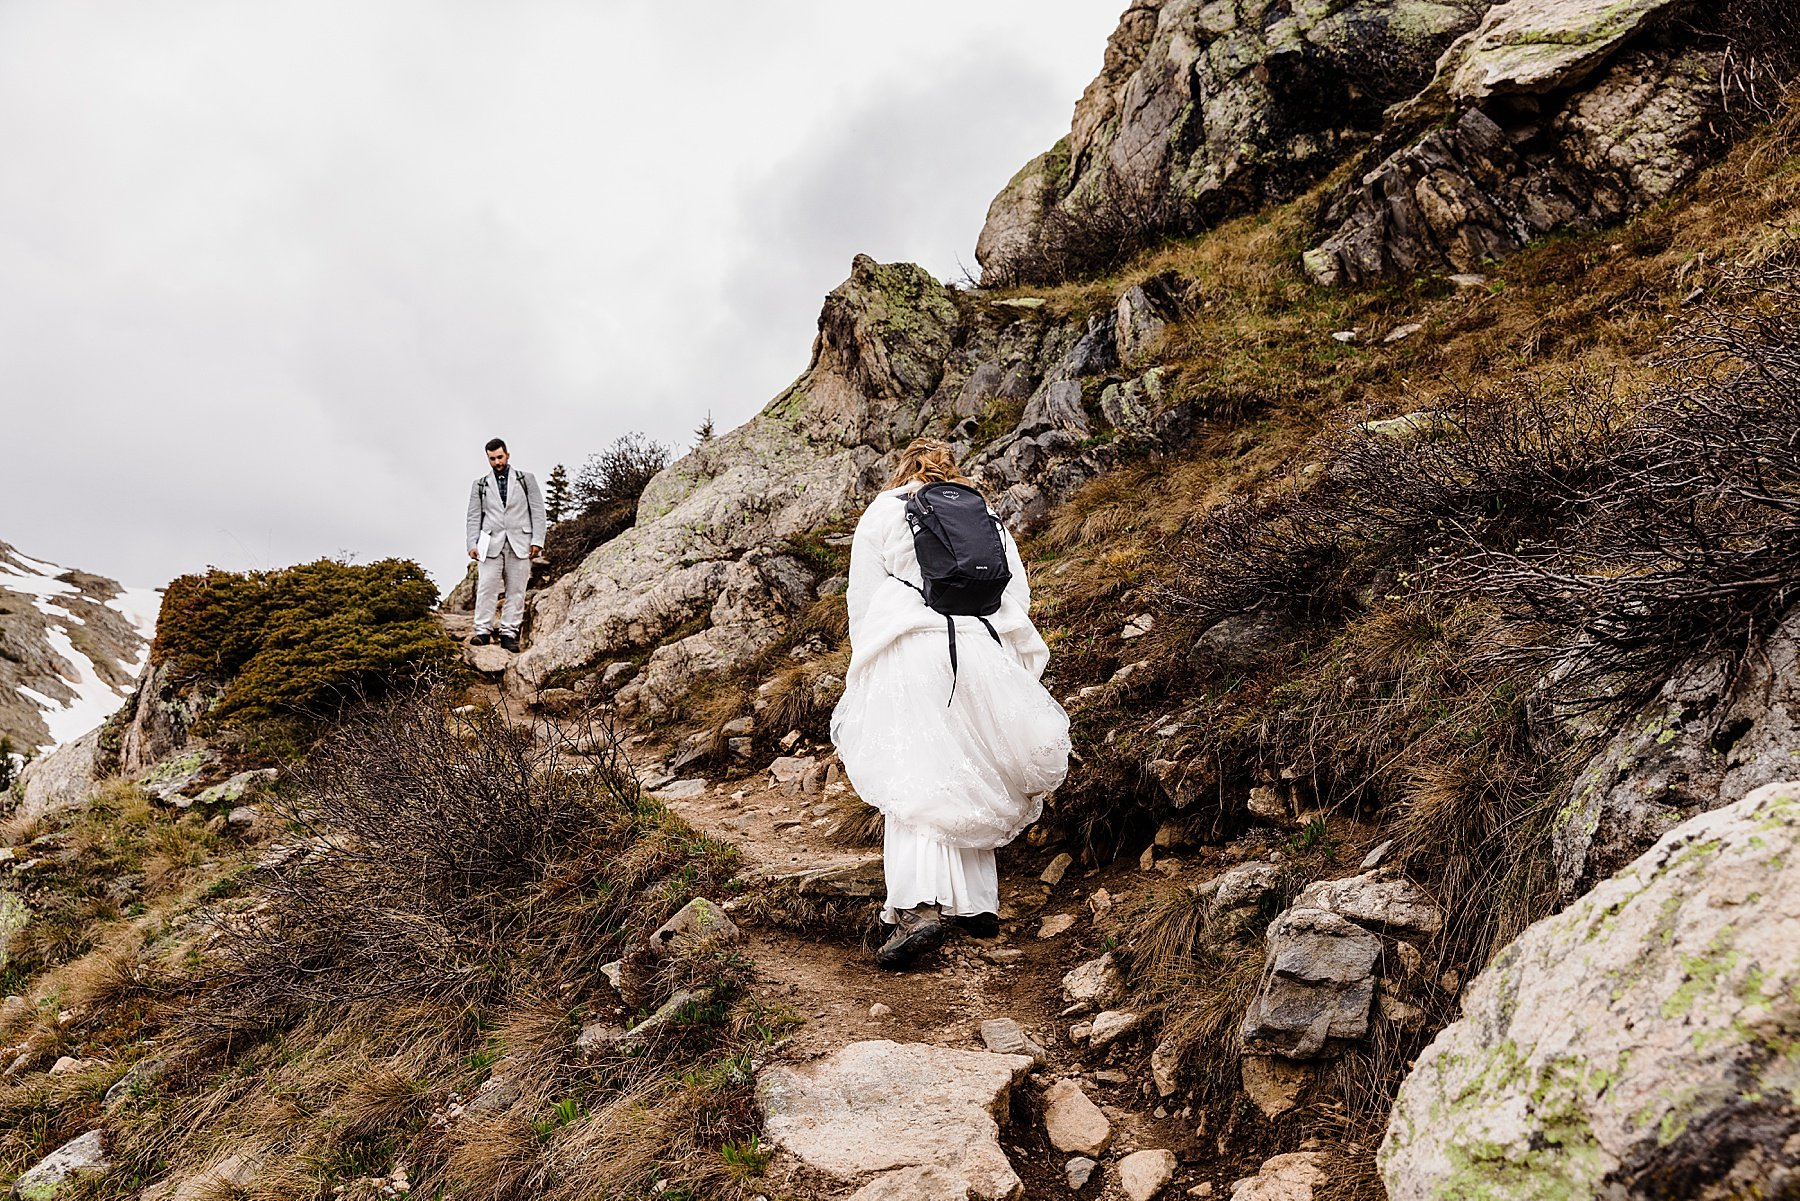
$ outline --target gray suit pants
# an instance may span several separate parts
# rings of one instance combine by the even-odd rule
[[[499,619],[499,633],[517,637],[522,622],[526,590],[531,568],[530,559],[516,555],[508,541],[501,539],[500,554],[491,554],[479,561],[475,609],[475,633],[488,632],[493,625],[495,611],[503,581],[505,588],[505,603]]]

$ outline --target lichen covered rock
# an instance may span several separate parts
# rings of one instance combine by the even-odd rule
[[[1438,76],[1452,101],[1476,102],[1501,93],[1546,93],[1578,82],[1622,42],[1669,9],[1678,7],[1680,0],[1609,0],[1605,4],[1586,0],[1510,0],[1490,7],[1478,27],[1455,41],[1438,66]]]
[[[47,1201],[73,1193],[81,1178],[104,1174],[110,1167],[110,1160],[105,1150],[104,1137],[100,1129],[86,1133],[64,1144],[17,1177],[12,1186],[12,1195],[23,1201]]]
[[[1399,1092],[1378,1161],[1393,1201],[1448,1201],[1452,1198],[1713,1198],[1792,1195],[1800,1186],[1800,822],[1800,785],[1779,782],[1680,825],[1639,858],[1563,912],[1531,926],[1472,983],[1464,999],[1464,1017],[1445,1029],[1421,1056]]]

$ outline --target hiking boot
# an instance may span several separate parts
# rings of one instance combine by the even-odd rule
[[[956,915],[951,918],[952,922],[966,934],[979,939],[991,939],[999,936],[999,920],[996,913],[981,913],[972,915]]]
[[[488,645],[492,639],[488,632],[478,632],[469,640],[468,645],[474,647],[479,647]]]
[[[516,635],[502,634],[499,638],[499,643],[503,650],[509,653],[516,654],[520,652],[520,646]]]
[[[942,944],[949,931],[948,925],[943,919],[938,905],[928,904],[896,912],[897,922],[891,935],[875,954],[876,966],[890,970],[900,970],[909,966],[920,957]]]

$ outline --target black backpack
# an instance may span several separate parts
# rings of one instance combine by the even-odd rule
[[[985,618],[998,610],[1011,577],[1000,524],[979,492],[966,484],[941,482],[928,484],[914,492],[905,503],[905,518],[911,531],[923,581],[922,598],[931,609],[945,615],[953,681],[949,704],[953,703],[957,670],[955,616],[976,616],[998,644],[1001,638]]]

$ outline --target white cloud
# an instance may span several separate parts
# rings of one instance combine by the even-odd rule
[[[460,504],[487,437],[501,432],[525,466],[571,465],[627,429],[681,442],[709,409],[723,429],[748,418],[804,365],[820,300],[858,251],[919,261],[943,276],[966,264],[988,200],[1015,168],[1066,130],[1070,105],[1096,69],[1117,8],[1088,2],[698,4],[308,0],[36,3],[0,7],[0,304],[0,399],[14,452],[0,538],[40,555],[151,585],[204,565],[273,566],[335,552],[416,557],[443,578],[459,570]]]

